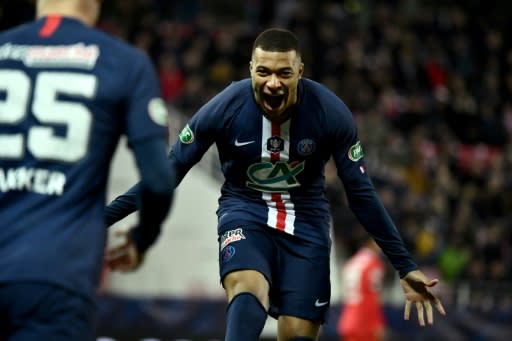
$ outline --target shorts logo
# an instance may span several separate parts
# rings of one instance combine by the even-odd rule
[[[246,239],[243,233],[243,232],[242,228],[239,228],[225,232],[221,237],[220,240],[220,249],[221,251],[227,246],[233,242],[240,241],[238,240]]]
[[[227,246],[221,253],[221,259],[223,263],[227,262],[234,256],[235,252],[235,248],[232,246]]]
[[[316,145],[314,141],[310,139],[303,139],[298,143],[297,147],[298,153],[302,155],[302,156],[306,156],[311,154],[315,151],[316,147]]]
[[[183,128],[183,129],[179,135],[179,138],[182,143],[186,144],[190,144],[195,141],[194,140],[195,138],[193,133],[191,129],[188,124]]]
[[[349,148],[348,155],[349,159],[355,162],[361,159],[364,155],[362,147],[360,141],[358,141],[358,142]]]

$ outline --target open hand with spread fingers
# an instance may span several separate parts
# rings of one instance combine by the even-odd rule
[[[433,310],[432,305],[437,309],[440,314],[447,315],[439,298],[431,292],[430,288],[434,287],[439,281],[438,279],[429,279],[419,270],[415,270],[410,272],[400,280],[406,299],[404,313],[404,319],[409,321],[411,308],[413,303],[416,307],[419,324],[421,326],[425,326],[424,312],[426,311],[428,325],[432,325],[434,323]]]
[[[116,231],[116,236],[125,239],[122,243],[114,247],[107,250],[106,257],[106,263],[110,270],[115,271],[126,272],[130,272],[135,270],[143,263],[144,255],[139,252],[135,244],[130,236],[130,231]]]

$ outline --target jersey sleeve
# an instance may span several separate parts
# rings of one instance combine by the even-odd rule
[[[337,118],[332,120],[332,129],[331,133],[334,139],[331,144],[335,146],[333,156],[337,169],[337,173],[343,183],[349,205],[354,214],[361,224],[381,248],[401,277],[405,276],[409,272],[418,268],[415,262],[406,249],[400,234],[390,216],[380,200],[364,165],[364,154],[362,145],[359,139],[355,122],[349,109],[342,103],[333,109],[338,111]]]
[[[126,131],[129,145],[132,146],[136,141],[154,137],[167,139],[168,133],[168,113],[165,103],[161,97],[161,91],[156,72],[151,62],[147,56],[137,51],[133,56],[133,60],[130,66],[132,70],[126,70],[131,76],[127,84],[126,99],[126,106],[124,109],[126,112]]]
[[[232,107],[231,107],[233,96],[230,87],[221,92],[200,108],[182,129],[176,141],[172,147],[171,153],[175,159],[178,166],[177,172],[182,175],[198,162],[215,141],[217,137],[226,125],[227,118]]]
[[[112,208],[106,207],[105,218],[108,225],[137,206],[139,210],[139,223],[132,231],[132,236],[140,252],[143,252],[153,244],[160,232],[160,226],[167,214],[173,197],[173,190],[174,175],[169,165],[166,157],[168,144],[168,114],[164,101],[160,98],[161,92],[155,70],[148,57],[142,53],[131,48],[126,51],[126,59],[123,63],[131,69],[126,71],[129,76],[126,84],[120,84],[126,87],[125,100],[122,107],[125,112],[125,130],[130,148],[133,150],[141,179],[136,195],[131,196],[129,191],[125,197],[121,196],[118,201],[119,205],[113,204]]]
[[[156,240],[160,232],[160,228],[163,221],[167,216],[173,197],[173,193],[175,175],[166,158],[166,142],[154,139],[147,139],[134,145],[134,152],[141,178],[140,185],[140,190],[138,195],[139,223],[132,231],[132,237],[140,252],[145,252]]]

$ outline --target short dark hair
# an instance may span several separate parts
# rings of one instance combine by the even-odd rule
[[[278,52],[296,51],[297,55],[300,56],[300,49],[299,42],[296,36],[290,31],[286,29],[278,28],[269,28],[260,33],[255,40],[254,43],[252,53],[256,48],[260,48],[265,51]]]

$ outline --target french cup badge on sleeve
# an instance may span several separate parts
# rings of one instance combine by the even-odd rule
[[[357,141],[357,143],[353,145],[349,148],[348,155],[349,159],[355,162],[361,159],[364,155],[362,147],[360,141]]]
[[[183,129],[179,135],[179,138],[182,143],[186,144],[190,144],[195,141],[193,140],[195,139],[193,131],[191,129],[188,124],[187,124]]]

